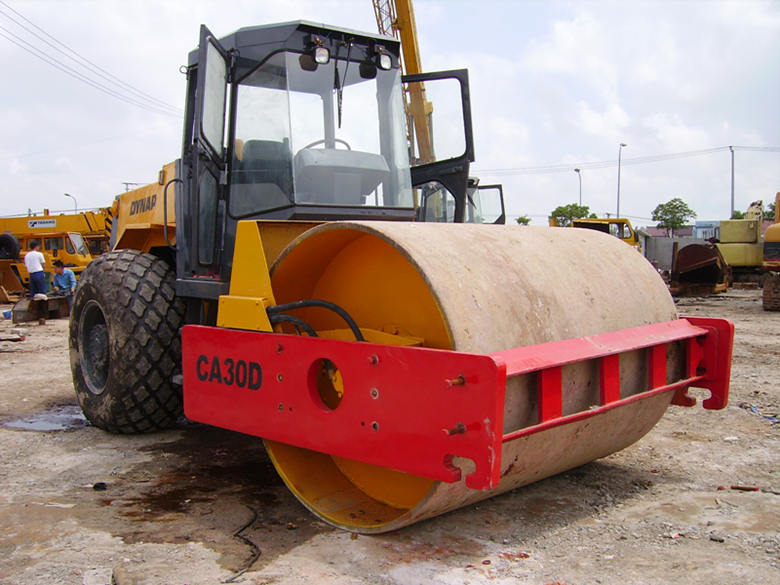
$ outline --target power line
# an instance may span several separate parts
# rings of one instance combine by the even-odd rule
[[[54,37],[25,17],[2,0],[1,4],[73,54],[67,53],[8,14],[0,10],[0,15],[4,16],[28,33],[63,55],[88,72],[87,75],[67,65],[46,51],[34,45],[27,40],[4,27],[0,27],[5,33],[0,35],[29,53],[72,77],[122,101],[153,112],[179,117],[181,113],[180,109],[164,102],[130,85],[94,63]],[[96,75],[119,89],[106,85],[93,77]],[[125,92],[129,91],[132,95],[125,95],[119,91]]]
[[[5,28],[0,26],[0,35],[2,37],[34,56],[59,70],[64,73],[108,95],[132,105],[139,107],[148,111],[178,117],[176,114],[135,100],[119,93],[95,81],[91,80],[81,73],[35,47],[17,35]]]
[[[769,152],[780,152],[780,147],[761,147],[739,146],[733,146],[734,150],[754,151]]]
[[[490,169],[474,169],[481,175],[513,175],[536,174],[545,174],[563,172],[569,172],[575,167],[583,169],[599,169],[617,166],[617,160],[607,160],[603,161],[564,163],[552,165]],[[729,150],[729,145],[707,149],[680,152],[622,159],[622,165],[632,165],[645,164],[664,161],[706,155]],[[733,146],[734,150],[770,152],[780,152],[780,147],[767,147]]]
[[[110,82],[123,87],[143,98],[159,104],[159,105],[177,112],[181,112],[181,109],[156,98],[124,81],[80,54],[69,46],[56,38],[34,23],[2,0],[0,0],[0,3],[23,20],[68,51],[66,52],[39,35],[11,16],[0,10],[1,14],[28,32],[54,49],[86,69],[90,70],[99,76]],[[76,55],[74,57],[69,54]]]

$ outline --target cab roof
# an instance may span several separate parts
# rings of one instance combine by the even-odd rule
[[[341,27],[301,20],[282,23],[244,27],[217,40],[226,51],[237,50],[240,58],[256,61],[262,61],[271,54],[280,50],[295,50],[300,52],[306,50],[310,35],[317,35],[332,42],[339,42],[343,40],[352,39],[359,44],[364,45],[380,44],[397,58],[400,54],[400,42],[394,38],[376,33],[368,33]],[[188,62],[190,66],[198,64],[198,48],[190,52]]]

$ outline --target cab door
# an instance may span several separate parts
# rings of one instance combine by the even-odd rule
[[[216,284],[224,279],[223,258],[226,199],[226,169],[225,122],[231,63],[230,56],[207,27],[201,25],[197,64],[188,68],[188,91],[187,116],[183,165],[184,193],[176,197],[177,221],[182,223],[183,230],[177,230],[178,272],[180,281],[194,278],[213,292],[187,290],[197,285],[184,282],[180,293],[203,297],[216,297],[224,286],[208,287],[209,280]]]
[[[420,210],[425,206],[438,218],[450,214],[455,222],[466,222],[468,176],[470,162],[474,162],[474,153],[468,71],[463,69],[402,76],[404,90],[409,103],[409,138],[413,146],[411,176],[413,186],[417,191],[417,205]]]

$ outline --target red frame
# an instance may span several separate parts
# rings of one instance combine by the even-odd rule
[[[581,338],[510,349],[487,355],[422,348],[380,345],[190,325],[183,327],[183,366],[185,415],[192,420],[338,456],[358,460],[446,482],[459,481],[461,471],[451,463],[454,456],[472,459],[477,469],[465,478],[468,488],[491,489],[500,481],[502,443],[598,414],[663,392],[674,391],[673,403],[691,407],[696,401],[686,393],[689,387],[709,388],[711,396],[702,403],[706,409],[720,409],[727,404],[734,325],[727,320],[692,317]],[[566,416],[562,416],[561,367],[594,358],[599,361],[601,406]],[[503,435],[504,402],[507,377],[537,373],[539,419],[537,424]],[[648,390],[626,398],[620,399],[619,354],[648,347]],[[346,389],[338,407],[332,410],[321,403],[311,368],[321,358],[329,359],[338,366]],[[229,376],[212,376],[211,369],[215,356],[223,371],[227,360],[254,364],[256,386],[258,366],[262,369],[262,384],[254,390],[224,383]],[[686,340],[686,378],[670,383],[666,381],[666,344]]]

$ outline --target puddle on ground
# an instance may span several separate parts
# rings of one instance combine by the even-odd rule
[[[88,422],[84,417],[80,407],[77,405],[61,405],[44,412],[32,414],[24,417],[0,422],[0,426],[12,429],[28,431],[44,432],[70,430],[88,426]]]

